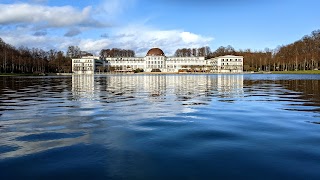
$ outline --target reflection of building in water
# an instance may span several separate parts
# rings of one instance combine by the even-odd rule
[[[131,112],[130,116],[130,120],[136,120],[153,117],[174,117],[180,113],[188,113],[197,111],[193,106],[210,105],[214,99],[228,98],[241,98],[243,93],[243,75],[172,75],[118,75],[116,76],[107,76],[105,85],[106,93],[103,94],[102,101],[108,103],[118,103],[122,106],[126,106],[128,112]],[[118,110],[123,111],[123,107]]]
[[[218,75],[217,78],[217,87],[219,88],[218,91],[222,93],[228,93],[231,95],[236,95],[243,94],[243,75]]]
[[[92,98],[94,94],[94,86],[95,88],[94,79],[94,75],[72,75],[72,92],[74,96],[76,99],[81,98]]]
[[[166,98],[173,95],[177,98],[182,100],[186,100],[195,98],[199,98],[211,96],[224,94],[223,98],[224,97],[228,97],[237,96],[243,93],[243,75],[122,75],[117,76],[109,76],[107,84],[108,84],[107,91],[116,94],[120,95],[125,94],[132,94],[141,96],[144,98],[148,97],[151,99],[159,99]]]
[[[156,75],[152,76],[152,75],[150,76],[145,76],[144,80],[144,88],[146,92],[149,92],[149,96],[156,97],[164,96],[166,95],[167,85],[167,76],[161,75]]]

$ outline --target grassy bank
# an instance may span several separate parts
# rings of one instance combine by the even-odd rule
[[[320,70],[306,70],[304,71],[272,71],[272,74],[320,74]]]

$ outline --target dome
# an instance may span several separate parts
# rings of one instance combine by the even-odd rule
[[[148,51],[146,56],[165,56],[164,52],[160,49],[158,48],[153,48]]]

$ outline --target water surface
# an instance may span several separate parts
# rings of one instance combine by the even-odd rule
[[[86,179],[90,178],[101,179],[212,179],[216,178],[239,179],[320,179],[320,75],[125,75],[91,76],[77,75],[62,77],[0,77],[0,179],[24,178],[33,179],[39,178],[44,179],[69,178]]]

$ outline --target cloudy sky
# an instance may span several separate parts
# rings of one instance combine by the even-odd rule
[[[164,50],[167,55],[172,55],[177,48],[210,46],[213,51],[220,46],[231,45],[237,49],[245,49],[262,50],[267,47],[272,48],[293,42],[312,32],[313,30],[320,29],[320,0],[267,0],[263,1],[255,0],[82,0],[0,0],[0,36],[4,41],[17,47],[21,46],[38,47],[47,50],[52,48],[65,51],[69,45],[77,45],[83,50],[95,53],[104,48],[123,48],[136,50],[137,55],[144,55],[149,48],[158,47]]]

